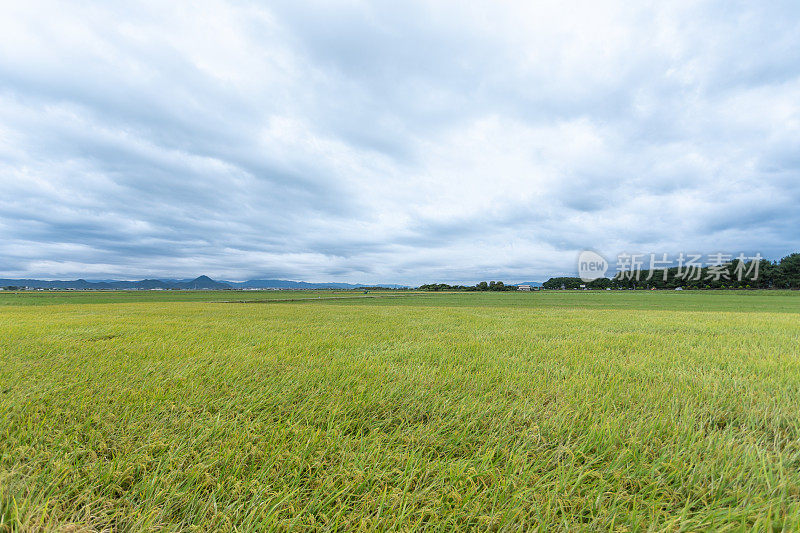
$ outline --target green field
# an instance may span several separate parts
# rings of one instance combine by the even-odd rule
[[[256,292],[0,293],[0,530],[112,531],[413,530],[800,530],[800,292],[695,292],[371,293],[313,292]]]

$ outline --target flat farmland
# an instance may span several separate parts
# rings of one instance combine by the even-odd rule
[[[453,293],[300,291],[296,292],[0,292],[0,531],[66,531],[454,530],[796,530],[800,528],[800,293],[771,291]]]

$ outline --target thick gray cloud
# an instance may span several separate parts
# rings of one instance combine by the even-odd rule
[[[380,282],[471,281],[490,278],[520,281],[573,272],[578,251],[590,247],[611,257],[620,252],[759,252],[773,259],[800,247],[800,8],[795,2],[586,2],[239,2],[22,2],[4,6],[0,33],[0,277],[168,277],[204,274],[229,279],[276,277],[322,281]]]

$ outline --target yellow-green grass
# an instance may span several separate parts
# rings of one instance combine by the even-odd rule
[[[216,531],[397,529],[554,530],[798,530],[800,520],[800,293],[724,292],[647,293],[606,291],[517,294],[410,294],[406,297],[247,304],[219,302],[221,293],[158,294],[136,303],[126,293],[82,294],[75,297],[0,294],[0,523],[17,530]]]
[[[207,290],[187,291],[166,291],[133,290],[129,291],[0,291],[0,306],[9,305],[52,305],[56,304],[103,303],[165,302],[220,301],[249,301],[328,298],[335,297],[364,297],[363,291],[307,290],[290,291],[292,290],[226,291]],[[385,294],[403,294],[407,291],[387,291],[378,294],[373,291],[368,295]]]

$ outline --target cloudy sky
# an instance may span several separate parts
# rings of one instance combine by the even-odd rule
[[[345,1],[41,2],[3,2],[0,35],[0,277],[93,278],[193,277],[204,273],[220,279],[276,278],[348,282],[531,281],[574,272],[577,252],[588,247],[612,257],[619,252],[758,252],[775,259],[800,248],[800,7],[795,0],[762,2],[708,1],[675,2]]]

